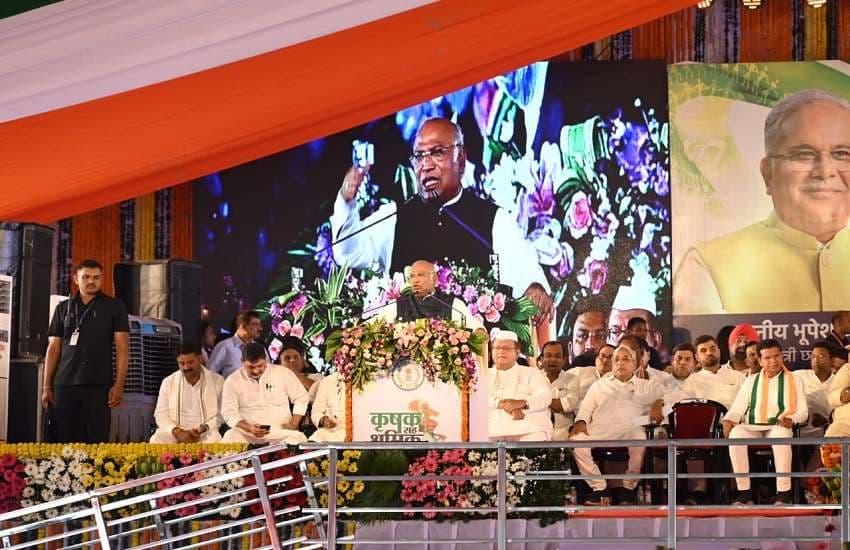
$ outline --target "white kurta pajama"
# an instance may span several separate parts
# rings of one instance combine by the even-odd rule
[[[283,425],[291,420],[293,414],[303,416],[306,412],[309,398],[307,391],[295,375],[283,366],[269,364],[263,374],[256,380],[248,376],[244,368],[232,374],[225,381],[222,394],[222,416],[230,428],[224,435],[223,442],[271,443],[284,442],[288,444],[295,444],[307,441],[305,435],[297,430],[283,429]],[[256,437],[236,427],[240,420],[259,425],[267,424],[271,426],[269,434],[262,438]]]
[[[198,428],[205,423],[209,429],[201,435],[198,442],[211,443],[220,441],[220,406],[224,377],[201,367],[201,378],[193,385],[187,382],[181,371],[174,372],[162,381],[154,413],[154,418],[158,427],[149,443],[173,444],[178,443],[172,432],[175,427],[187,430]]]
[[[663,392],[660,386],[652,381],[633,377],[624,383],[609,373],[591,386],[579,407],[576,422],[585,421],[587,428],[587,434],[581,433],[573,435],[573,440],[590,440],[645,439],[646,435],[643,427],[632,424],[632,419],[649,414],[652,405],[663,397]],[[600,475],[600,470],[592,457],[591,448],[574,448],[573,453],[582,475]],[[639,474],[643,460],[645,449],[641,447],[628,447],[629,458],[626,474]],[[605,490],[608,486],[606,480],[587,480],[588,484],[595,491]],[[622,485],[628,489],[635,489],[638,479],[625,479]]]
[[[319,427],[313,434],[309,439],[318,442],[341,442],[345,440],[346,432],[345,428],[346,418],[345,385],[341,383],[338,373],[333,373],[319,382],[318,388],[311,412],[311,418],[315,426]],[[326,416],[336,422],[336,428],[319,428],[321,419]]]
[[[762,388],[763,380],[766,374],[762,371],[756,375],[746,378],[724,420],[728,420],[736,423],[729,434],[729,439],[746,438],[789,438],[793,436],[792,429],[783,427],[778,424],[778,419],[788,417],[793,423],[803,423],[808,417],[808,410],[802,381],[789,371],[784,371],[785,378],[783,382],[784,392],[780,399],[780,373],[768,379],[766,393]],[[777,474],[791,472],[792,452],[790,445],[771,445]],[[749,463],[747,446],[730,446],[729,451],[734,473],[749,473]],[[789,491],[791,487],[791,477],[777,477],[776,486],[779,492]],[[750,478],[736,478],[737,489],[742,491],[751,489]],[[796,393],[796,410],[792,407],[790,395],[792,382]],[[752,403],[753,387],[756,383],[760,384],[756,392],[757,400]],[[761,407],[766,394],[766,407]]]
[[[811,417],[816,414],[820,415],[828,420],[833,408],[829,403],[829,393],[834,375],[830,372],[830,377],[825,381],[821,381],[812,369],[794,370],[794,376],[802,382],[809,415],[809,423],[801,429],[801,437],[823,437],[826,426],[816,427],[811,424]]]
[[[490,399],[488,421],[490,440],[546,441],[550,439],[553,429],[550,412],[551,391],[547,377],[538,369],[515,364],[507,370],[489,368],[487,372],[488,394]],[[499,402],[504,399],[525,400],[529,407],[523,411],[524,418],[517,420],[510,414],[498,408]]]
[[[562,371],[554,381],[550,381],[551,397],[552,400],[559,400],[564,413],[552,412],[553,430],[551,439],[557,441],[566,441],[569,437],[569,430],[572,425],[575,413],[578,406],[579,381],[578,377],[574,376],[568,371]]]
[[[850,386],[850,364],[844,364],[833,377],[828,394],[828,402],[831,407],[834,407],[833,421],[828,427],[825,434],[826,437],[845,437],[850,436],[850,403],[841,403],[841,395],[844,390]]]

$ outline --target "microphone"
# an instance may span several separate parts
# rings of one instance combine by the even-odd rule
[[[314,255],[323,253],[331,249],[335,246],[385,221],[398,215],[401,208],[409,204],[418,195],[411,195],[397,207],[395,211],[366,225],[361,227],[354,231],[346,235],[333,240],[330,244],[315,252]]]
[[[423,298],[423,302],[427,299],[433,299],[442,305],[449,307],[454,311],[458,313],[461,317],[462,327],[466,328],[467,324],[467,320],[466,315],[463,311],[453,305],[453,303],[448,303],[437,296],[436,292]]]
[[[368,314],[379,310],[387,306],[401,302],[403,300],[408,299],[411,295],[409,289],[405,289],[400,297],[396,299],[377,306],[374,306],[365,310],[361,314],[361,318],[365,318]],[[416,305],[414,300],[415,307]]]

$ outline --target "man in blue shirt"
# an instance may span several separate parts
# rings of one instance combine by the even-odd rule
[[[232,373],[242,368],[242,349],[244,345],[259,340],[262,332],[262,325],[259,312],[254,311],[246,311],[239,314],[236,324],[237,328],[236,333],[232,336],[219,342],[212,351],[207,367],[211,371],[217,373],[226,378]],[[266,359],[270,362],[267,350]]]

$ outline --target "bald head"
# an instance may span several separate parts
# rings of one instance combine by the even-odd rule
[[[418,260],[412,264],[409,278],[412,292],[417,297],[422,298],[434,293],[437,281],[435,265],[429,261],[423,260]]]

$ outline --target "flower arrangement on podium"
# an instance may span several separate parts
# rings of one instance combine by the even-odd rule
[[[453,321],[436,319],[421,319],[411,322],[400,322],[392,323],[379,319],[336,331],[328,338],[326,356],[331,361],[345,383],[350,383],[354,389],[361,390],[369,382],[378,377],[388,376],[394,364],[400,359],[409,359],[421,365],[429,382],[437,380],[452,384],[461,389],[467,384],[473,389],[477,378],[478,365],[475,357],[480,353],[487,336],[475,333]]]

